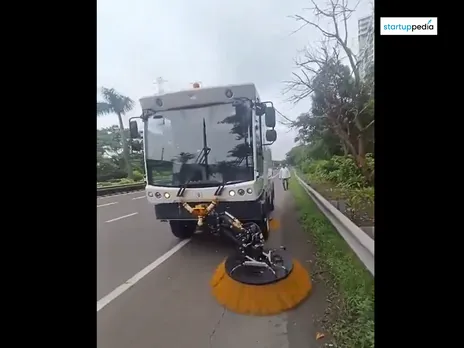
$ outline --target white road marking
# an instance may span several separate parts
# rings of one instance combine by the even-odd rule
[[[111,205],[119,203],[117,202],[109,202],[111,203],[101,204],[102,205],[97,205],[97,208]]]
[[[133,287],[135,284],[168,259],[172,256],[189,242],[190,242],[190,239],[187,239],[180,242],[167,252],[157,259],[152,263],[140,271],[127,281],[116,288],[111,292],[99,300],[97,302],[97,312],[98,312],[126,291]]]
[[[116,218],[106,221],[106,223],[117,221],[121,219],[127,218],[128,217],[133,216],[138,214],[138,212],[134,212],[136,213],[133,213],[126,215]]]
[[[140,199],[145,198],[145,196],[142,196],[138,197],[132,198],[132,200],[136,200]]]

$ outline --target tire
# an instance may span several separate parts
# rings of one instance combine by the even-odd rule
[[[170,220],[169,222],[171,229],[172,234],[176,237],[180,239],[187,239],[192,237],[196,230],[197,223],[196,221],[174,220]]]
[[[275,207],[274,206],[274,197],[273,197],[274,195],[272,194],[270,199],[268,201],[268,206],[269,212],[270,212],[274,211]]]
[[[255,222],[260,228],[263,235],[265,241],[267,241],[269,238],[269,220],[267,216],[266,217],[262,217],[264,218],[260,220]]]

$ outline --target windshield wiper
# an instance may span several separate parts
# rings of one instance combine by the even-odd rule
[[[250,180],[232,180],[234,181],[229,181],[221,183],[218,187],[214,195],[216,196],[220,196],[222,193],[226,185],[234,184],[248,181]]]
[[[211,149],[209,147],[208,149],[207,141],[207,137],[205,120],[203,117],[203,145],[204,155],[202,159],[203,160],[205,165],[206,179],[207,181],[209,178],[208,158],[208,155]]]
[[[207,146],[207,137],[205,120],[203,117],[203,147],[199,154],[198,155],[195,161],[195,164],[205,164],[206,180],[210,179],[209,178],[209,175],[208,156],[211,150],[212,149]],[[181,185],[177,193],[177,197],[182,197],[185,191],[185,190],[191,181],[194,175],[194,174],[190,176],[190,178],[182,185]]]

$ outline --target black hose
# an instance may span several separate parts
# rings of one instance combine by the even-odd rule
[[[238,246],[242,246],[242,242],[237,239],[235,234],[229,230],[223,227],[221,229],[221,233],[226,236],[226,237],[232,241]]]

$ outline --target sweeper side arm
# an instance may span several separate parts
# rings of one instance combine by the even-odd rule
[[[258,224],[252,222],[242,223],[227,211],[218,213],[215,208],[219,202],[213,201],[206,207],[198,207],[192,208],[188,203],[183,203],[183,207],[192,214],[197,216],[197,225],[202,228],[206,227],[211,232],[224,237],[233,242],[236,247],[236,251],[233,256],[229,257],[226,263],[226,268],[230,276],[238,281],[251,284],[269,284],[280,280],[288,276],[293,269],[291,258],[285,254],[285,248],[275,249],[264,249],[265,240],[262,231]]]
[[[307,297],[311,290],[311,281],[309,275],[302,265],[287,254],[284,247],[277,249],[266,249],[264,245],[264,237],[259,225],[253,222],[243,223],[227,211],[219,212],[215,209],[220,202],[214,200],[208,206],[198,205],[192,208],[188,203],[183,203],[183,207],[191,214],[197,218],[197,226],[205,228],[226,238],[233,242],[236,247],[235,252],[219,265],[211,280],[212,294],[221,305],[234,312],[243,314],[264,315],[273,315],[295,307]]]

